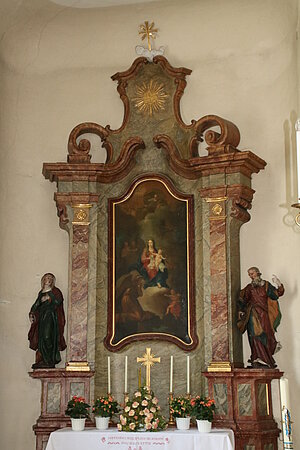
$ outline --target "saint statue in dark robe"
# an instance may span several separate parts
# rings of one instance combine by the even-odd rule
[[[284,287],[277,277],[273,275],[272,282],[278,286],[275,287],[269,282],[261,278],[261,273],[257,267],[252,267],[247,271],[252,281],[241,291],[239,302],[239,316],[237,324],[239,329],[243,333],[247,330],[248,337],[251,350],[250,362],[252,367],[256,368],[263,367],[275,368],[276,364],[273,355],[282,347],[275,337],[275,333],[280,323],[281,315],[279,307],[278,298],[284,294]]]
[[[32,366],[33,369],[44,368],[53,368],[61,361],[60,352],[64,350],[66,346],[64,335],[65,318],[63,306],[63,296],[61,292],[55,285],[55,279],[54,275],[50,273],[46,273],[41,280],[42,289],[38,294],[38,296],[30,311],[29,316],[31,323],[31,327],[28,334],[29,343],[29,347],[36,351],[36,361]]]

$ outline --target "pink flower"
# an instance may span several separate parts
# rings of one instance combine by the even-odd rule
[[[134,397],[140,397],[141,396],[141,392],[137,391],[137,393],[136,391],[134,395],[136,396]]]
[[[157,421],[156,423],[155,421],[152,425],[152,429],[157,429],[158,425]]]
[[[144,414],[146,415],[150,413],[148,412],[150,412],[148,408],[146,408],[144,410]]]
[[[121,431],[122,431],[122,425],[118,423],[117,426],[118,430]]]
[[[120,417],[120,421],[122,425],[126,425],[127,419],[125,418],[121,415]]]
[[[158,402],[158,400],[155,396],[152,400],[153,404],[157,404]]]
[[[136,423],[130,423],[129,426],[130,429],[133,430],[134,430],[136,425],[134,424]]]
[[[152,427],[151,423],[147,423],[145,426],[147,430],[151,429]]]
[[[152,413],[156,412],[156,408],[152,406],[150,409],[150,410]]]
[[[137,402],[133,402],[132,406],[133,408],[137,408],[139,405],[139,403]]]
[[[130,416],[134,416],[135,413],[133,409],[129,411],[128,415]]]
[[[150,412],[147,416],[148,419],[149,417],[150,421],[153,417],[153,414],[151,413]]]
[[[128,406],[126,406],[124,410],[125,412],[129,412],[130,411],[130,407]]]
[[[148,401],[147,400],[143,400],[141,404],[143,405],[141,406],[147,406],[148,405]]]

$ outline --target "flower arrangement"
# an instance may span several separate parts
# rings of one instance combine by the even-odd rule
[[[200,396],[196,396],[196,397],[191,399],[192,413],[193,416],[198,420],[206,420],[210,422],[214,421],[213,420],[213,414],[215,410],[215,400]]]
[[[160,412],[160,407],[158,404],[158,399],[155,397],[153,392],[146,387],[143,387],[134,393],[131,401],[129,398],[125,404],[124,410],[120,416],[120,422],[117,426],[119,431],[137,431],[144,429],[147,431],[158,431],[166,428],[167,424]]]
[[[86,403],[84,398],[83,397],[73,396],[71,400],[67,403],[67,408],[64,413],[72,418],[88,418],[89,416],[89,411],[90,405]]]
[[[175,418],[183,418],[190,417],[192,409],[190,399],[186,397],[182,397],[178,396],[180,397],[174,397],[170,402],[170,412],[173,416]]]
[[[112,418],[111,417],[119,411],[119,409],[118,402],[114,400],[114,398],[110,395],[106,396],[103,396],[96,399],[93,406],[92,411],[93,412],[95,416],[108,417]]]

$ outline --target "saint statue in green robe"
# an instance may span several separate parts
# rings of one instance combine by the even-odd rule
[[[65,323],[65,318],[63,306],[63,296],[61,292],[55,285],[55,276],[50,273],[46,273],[41,280],[41,284],[42,288],[38,294],[38,296],[30,311],[29,316],[31,323],[31,327],[28,334],[29,343],[29,347],[36,351],[36,361],[32,366],[33,369],[44,368],[53,368],[61,361],[60,352],[66,348],[65,340],[63,335]]]

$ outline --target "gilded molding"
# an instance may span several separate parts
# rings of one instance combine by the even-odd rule
[[[88,362],[81,361],[79,362],[67,362],[66,365],[66,371],[71,372],[90,372],[91,370],[90,366],[89,366]]]
[[[232,371],[232,367],[230,362],[228,361],[220,361],[214,362],[212,361],[208,367],[207,370],[207,372],[230,372]]]

